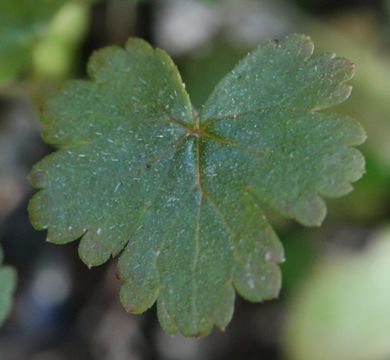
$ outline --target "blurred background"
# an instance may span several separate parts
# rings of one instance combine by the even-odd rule
[[[18,273],[18,284],[12,311],[4,326],[0,328],[0,360],[149,360],[242,359],[280,360],[390,360],[390,0],[222,0],[0,0],[0,239],[6,263],[15,267]],[[279,38],[291,32],[302,32],[311,36],[319,51],[330,51],[350,59],[358,65],[350,101],[335,109],[359,120],[367,130],[368,140],[361,148],[367,160],[367,173],[355,186],[355,191],[339,199],[328,199],[328,217],[321,228],[304,228],[295,222],[276,219],[274,224],[286,250],[286,262],[282,265],[283,285],[279,300],[254,305],[238,297],[234,317],[225,332],[215,330],[208,338],[197,340],[168,336],[161,329],[156,319],[155,308],[140,316],[126,314],[119,302],[119,282],[116,278],[115,261],[89,271],[77,257],[77,243],[59,247],[45,242],[45,232],[35,232],[29,223],[26,206],[33,191],[26,178],[32,165],[53,150],[42,142],[37,118],[41,101],[52,94],[59,85],[69,78],[84,78],[87,59],[93,50],[113,43],[123,45],[129,36],[139,36],[168,51],[177,63],[194,104],[200,106],[223,75],[229,71],[239,59],[263,40]]]

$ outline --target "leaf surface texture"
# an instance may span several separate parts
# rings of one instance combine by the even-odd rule
[[[195,337],[207,335],[215,324],[223,329],[231,320],[236,291],[250,301],[258,302],[276,297],[281,283],[278,265],[283,259],[283,248],[262,209],[270,208],[305,225],[319,225],[325,216],[324,196],[339,196],[351,191],[351,182],[356,181],[364,172],[364,162],[360,152],[351,147],[364,142],[364,131],[353,119],[322,111],[343,101],[350,95],[350,87],[345,83],[352,78],[353,65],[348,61],[330,54],[313,55],[313,43],[304,35],[291,35],[278,42],[265,42],[240,62],[218,85],[198,114],[193,109],[176,67],[165,52],[153,49],[142,40],[130,39],[125,48],[109,47],[94,53],[88,65],[90,80],[70,82],[58,95],[48,101],[43,114],[44,139],[60,148],[35,166],[30,176],[33,185],[40,190],[30,201],[31,222],[39,229],[48,229],[48,239],[55,243],[65,243],[81,238],[79,252],[81,258],[88,266],[96,266],[119,254],[119,273],[122,280],[121,300],[128,312],[141,313],[157,302],[159,320],[166,331]]]

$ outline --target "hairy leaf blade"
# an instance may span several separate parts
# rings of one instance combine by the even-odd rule
[[[48,240],[57,243],[65,243],[81,237],[79,252],[82,259],[89,266],[99,265],[120,252],[119,273],[122,280],[121,301],[128,311],[140,314],[156,302],[161,325],[170,333],[180,332],[187,336],[203,336],[208,334],[214,325],[224,329],[231,319],[235,297],[234,288],[250,301],[262,301],[277,296],[281,284],[278,265],[283,259],[283,248],[262,211],[263,204],[276,208],[282,214],[308,225],[320,224],[326,210],[321,195],[338,196],[350,190],[350,182],[358,179],[364,170],[360,152],[349,147],[363,141],[363,131],[353,120],[314,111],[342,102],[350,93],[350,88],[343,83],[352,77],[350,62],[326,55],[311,59],[313,44],[305,37],[293,34],[278,45],[267,42],[246,58],[218,85],[198,117],[193,111],[177,70],[168,56],[162,50],[154,50],[142,40],[130,40],[124,49],[113,47],[98,51],[91,59],[88,69],[92,81],[75,81],[67,85],[59,95],[48,101],[44,113],[44,139],[63,148],[36,164],[30,176],[32,184],[41,190],[30,201],[30,215],[35,228],[48,230]]]
[[[219,171],[225,176],[224,170],[237,174],[237,181],[255,190],[261,201],[268,204],[286,217],[294,218],[306,225],[320,225],[325,216],[326,208],[321,196],[341,196],[353,189],[350,183],[359,179],[364,171],[364,160],[360,152],[349,147],[361,144],[365,139],[365,133],[359,124],[351,119],[332,114],[317,111],[340,103],[350,95],[351,87],[344,83],[352,78],[354,66],[348,61],[330,54],[312,56],[313,43],[305,35],[292,35],[279,42],[268,42],[242,60],[234,70],[222,80],[208,100],[201,114],[201,121],[205,130],[227,140],[228,146],[214,146],[210,161],[215,167],[215,182]]]

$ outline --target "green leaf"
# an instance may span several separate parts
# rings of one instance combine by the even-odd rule
[[[16,273],[12,267],[6,266],[1,266],[0,269],[0,326],[4,322],[11,308],[12,304],[12,298],[16,285]],[[0,266],[3,259],[3,253],[0,247]]]
[[[46,29],[51,18],[59,9],[66,0],[0,0],[0,85],[14,79],[21,73],[27,70],[30,65],[31,59],[31,51],[38,40],[44,36]]]
[[[153,49],[141,40],[130,40],[124,49],[112,47],[95,52],[89,63],[88,70],[91,81],[72,81],[56,96],[47,102],[43,118],[45,140],[62,148],[37,164],[30,175],[31,183],[40,190],[30,201],[31,221],[37,229],[48,229],[48,240],[60,244],[80,238],[79,255],[88,266],[95,266],[120,253],[119,272],[122,281],[121,300],[128,312],[141,313],[157,302],[159,320],[166,331],[173,334],[179,331],[186,336],[205,336],[215,324],[222,329],[229,323],[233,312],[235,289],[248,300],[258,302],[276,297],[280,287],[280,273],[277,264],[283,260],[283,248],[263,212],[263,207],[270,207],[306,225],[319,225],[325,214],[325,206],[321,196],[339,196],[351,190],[350,182],[358,179],[363,172],[364,162],[360,153],[350,147],[361,143],[365,136],[360,126],[351,119],[317,111],[346,100],[351,88],[344,83],[352,77],[353,68],[347,60],[328,55],[312,55],[313,45],[306,36],[292,35],[279,42],[266,42],[247,57],[217,86],[199,115],[194,111],[175,66],[165,52]]]

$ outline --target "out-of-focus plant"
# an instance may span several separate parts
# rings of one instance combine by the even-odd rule
[[[74,53],[85,33],[88,24],[89,10],[89,2],[81,0],[68,1],[64,0],[1,0],[0,5],[0,85],[5,85],[21,77],[44,79],[56,79],[61,78],[68,74],[74,59]]]
[[[284,339],[289,360],[382,360],[390,358],[390,313],[389,309],[390,299],[390,288],[389,284],[390,272],[390,231],[388,227],[373,239],[369,249],[360,254],[340,254],[327,257],[306,280],[302,287],[296,288],[296,296],[289,308]]]
[[[365,145],[375,157],[376,161],[380,161],[385,171],[390,172],[390,143],[388,140],[390,136],[390,103],[388,100],[390,97],[390,58],[384,49],[381,49],[369,43],[362,43],[345,33],[319,21],[308,20],[303,17],[302,24],[302,28],[309,32],[322,49],[329,51],[335,51],[355,60],[358,71],[353,81],[354,91],[349,102],[343,105],[345,112],[360,118],[369,135],[368,139]]]
[[[8,266],[2,266],[3,258],[3,253],[0,247],[0,326],[4,322],[10,310],[12,302],[12,296],[14,292],[16,284],[16,273],[14,269]]]

